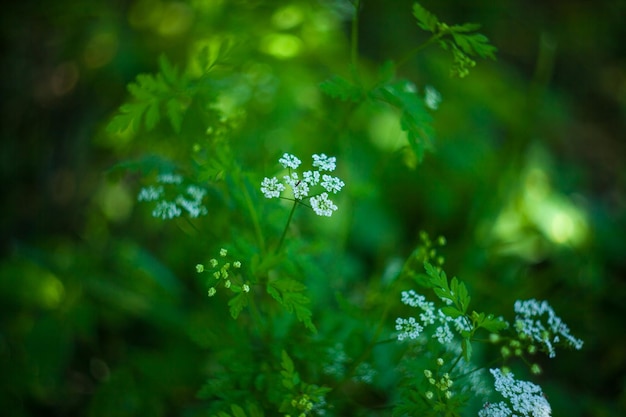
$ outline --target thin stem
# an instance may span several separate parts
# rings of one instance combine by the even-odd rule
[[[298,204],[298,200],[294,200],[294,203],[291,210],[286,224],[282,234],[279,242],[276,248],[275,253],[279,252],[281,248],[287,233],[290,224],[294,214],[296,208]]]
[[[359,79],[357,68],[358,62],[358,32],[359,18],[360,0],[355,0],[354,4],[355,10],[351,28],[351,64],[353,75],[354,80],[358,83]]]
[[[243,187],[245,201],[252,220],[256,236],[257,241],[260,249],[262,253],[265,252],[265,241],[262,232],[259,219],[258,214],[253,203],[247,187],[245,183],[240,185],[242,189]]]
[[[432,36],[425,42],[406,53],[403,57],[398,60],[396,64],[396,69],[403,65],[416,54],[423,49],[424,49],[442,37],[442,34],[438,34]]]

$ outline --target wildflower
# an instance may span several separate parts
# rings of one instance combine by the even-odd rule
[[[294,172],[289,175],[284,176],[285,183],[289,185],[292,189],[294,194],[294,199],[300,200],[308,196],[309,190],[309,186],[307,182],[300,180],[298,174]]]
[[[204,265],[200,264],[197,264],[196,267],[196,269],[198,273],[202,273],[204,270]]]
[[[516,318],[515,327],[520,336],[526,336],[530,337],[544,347],[547,351],[550,358],[556,357],[555,344],[561,342],[562,338],[564,343],[578,350],[582,349],[583,341],[572,336],[567,325],[555,313],[551,306],[545,301],[540,302],[534,299],[523,301],[516,301],[514,305],[514,309],[517,314]]]
[[[511,404],[512,412],[506,403],[502,402],[495,404],[488,404],[479,413],[479,417],[490,417],[511,416],[513,412],[518,413],[523,416],[542,417],[547,417],[551,416],[551,407],[542,392],[541,387],[528,381],[515,380],[512,372],[504,373],[498,368],[489,370],[495,379],[494,388]]]
[[[321,183],[322,187],[323,187],[329,192],[335,193],[335,194],[341,190],[341,188],[345,185],[344,182],[339,179],[339,178],[324,174],[322,177],[323,181]]]
[[[155,201],[161,198],[163,194],[164,190],[162,186],[149,186],[141,189],[138,195],[138,201]]]
[[[173,202],[163,201],[159,201],[159,202],[152,212],[152,216],[158,218],[167,219],[171,219],[180,216],[182,212],[180,208]]]
[[[320,195],[316,197],[311,197],[310,202],[312,208],[317,215],[322,216],[328,216],[328,217],[332,216],[333,212],[337,210],[337,206],[328,198],[328,194],[324,192]]]
[[[180,184],[182,181],[182,177],[179,175],[168,173],[164,174],[161,174],[157,176],[157,182],[164,184]]]
[[[269,178],[265,177],[261,184],[261,191],[266,198],[278,198],[289,187],[293,194],[293,199],[297,202],[309,198],[311,207],[317,215],[324,216],[331,216],[333,212],[337,210],[337,206],[328,198],[328,193],[337,193],[346,185],[341,179],[327,174],[322,175],[320,171],[333,171],[336,167],[336,157],[329,157],[324,154],[318,155],[313,155],[313,164],[314,170],[305,171],[301,178],[298,172],[292,172],[300,166],[301,162],[298,158],[293,155],[285,153],[278,161],[284,167],[289,169],[289,173],[283,176],[281,180],[276,177]],[[311,187],[315,187],[319,185],[326,191],[319,193],[315,193],[310,197]]]
[[[479,411],[478,416],[481,417],[511,417],[512,413],[511,409],[503,402],[497,402],[499,403],[492,404],[488,403],[484,405],[484,407]]]
[[[243,284],[242,289],[244,292],[248,293],[250,290],[250,288],[248,284]]]
[[[331,172],[335,170],[336,166],[336,157],[329,157],[322,153],[319,155],[315,154],[312,156],[314,161],[313,164],[314,167],[318,167],[322,171],[327,171]]]
[[[212,258],[209,262],[212,268],[214,268],[218,265],[218,261],[216,259]]]
[[[155,201],[157,202],[156,206],[152,212],[152,216],[157,218],[168,219],[179,217],[185,211],[190,217],[195,218],[208,213],[207,209],[202,204],[202,200],[206,194],[206,190],[196,185],[188,185],[184,193],[177,194],[173,201],[165,198],[166,192],[163,185],[142,187],[138,194],[138,201],[150,202]],[[182,183],[183,179],[180,175],[172,174],[162,174],[157,176],[157,183],[164,184],[171,189],[178,189],[177,185]]]
[[[318,171],[307,171],[303,173],[303,180],[311,186],[317,185],[320,181],[320,172]]]
[[[276,177],[270,178],[265,177],[261,185],[261,190],[266,198],[276,198],[280,197],[280,193],[285,190],[285,186],[281,183],[279,183]]]
[[[399,341],[403,341],[407,338],[412,339],[416,339],[422,331],[423,327],[412,317],[407,319],[397,318],[396,323],[395,329],[400,332],[397,337]]]
[[[442,344],[450,343],[453,339],[453,335],[447,323],[445,323],[442,325],[437,327],[435,334],[434,333],[432,337],[436,339]]]
[[[216,289],[213,287],[211,287],[208,291],[208,296],[211,297],[215,295],[216,293]]]
[[[241,262],[239,261],[234,261],[233,263],[233,267],[237,269],[240,268],[241,268]]]
[[[221,257],[226,257],[227,255],[227,249],[223,248],[221,248],[219,253]]]
[[[301,163],[301,162],[298,158],[293,155],[286,153],[279,159],[279,163],[285,168],[297,169]]]
[[[425,87],[425,96],[424,100],[427,107],[433,110],[437,110],[438,107],[441,101],[441,94],[433,87],[429,85]]]

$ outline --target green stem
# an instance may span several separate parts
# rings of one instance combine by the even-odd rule
[[[403,65],[416,54],[430,45],[441,38],[442,34],[441,33],[432,36],[425,42],[409,51],[401,58],[397,61],[396,65],[396,69]]]
[[[253,226],[255,231],[256,237],[261,253],[265,253],[265,241],[262,232],[259,219],[258,214],[253,203],[246,184],[240,181],[240,186],[244,191],[244,198],[253,223]]]
[[[281,248],[287,233],[290,224],[299,201],[294,199],[294,203],[291,210],[286,224],[278,244],[276,248],[275,253],[279,252]]]
[[[359,18],[360,0],[356,0],[354,3],[355,10],[354,17],[352,21],[351,34],[351,64],[354,81],[358,84],[360,84],[359,79],[357,68],[358,62],[358,32]]]

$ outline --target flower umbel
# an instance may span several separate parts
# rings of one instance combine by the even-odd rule
[[[538,301],[534,299],[523,301],[517,300],[514,305],[514,309],[517,314],[515,324],[515,328],[519,335],[532,338],[536,342],[543,346],[550,358],[556,357],[555,345],[559,343],[563,343],[578,350],[582,349],[583,341],[572,336],[567,325],[555,313],[551,306],[545,301]]]
[[[337,194],[346,184],[340,179],[328,174],[320,174],[325,171],[330,172],[336,170],[336,158],[327,156],[323,154],[312,156],[314,170],[304,171],[301,176],[295,171],[301,164],[300,159],[293,155],[286,153],[278,160],[280,164],[290,171],[282,177],[282,181],[277,177],[265,177],[261,183],[261,191],[266,198],[281,198],[281,194],[287,190],[291,191],[293,198],[283,197],[299,203],[308,198],[310,206],[317,215],[330,217],[338,208],[329,197],[329,193]],[[321,188],[320,192],[315,192],[314,187]]]
[[[547,417],[551,416],[551,408],[546,398],[543,394],[540,386],[527,381],[515,380],[512,372],[504,373],[499,368],[489,370],[495,379],[494,388],[510,403],[511,409],[505,402],[501,402],[494,404],[486,404],[479,413],[479,417],[490,417],[511,416],[513,412],[518,413],[522,416],[535,417]]]
[[[156,179],[159,185],[152,185],[141,188],[137,197],[138,201],[143,202],[157,202],[152,212],[153,217],[160,218],[164,220],[180,217],[184,211],[192,218],[196,218],[202,215],[206,215],[208,212],[202,201],[206,194],[206,190],[196,185],[192,185],[182,188],[183,178],[176,174],[167,173],[158,175]]]

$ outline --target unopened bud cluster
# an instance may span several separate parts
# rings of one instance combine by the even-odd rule
[[[207,293],[210,298],[217,293],[217,288],[221,282],[223,287],[236,293],[243,292],[249,292],[250,288],[248,284],[242,282],[241,274],[239,272],[242,266],[241,262],[238,259],[231,262],[225,261],[228,254],[227,249],[221,248],[219,254],[219,258],[214,258],[210,259],[208,265],[200,264],[195,265],[197,273],[209,272],[208,284],[209,288]],[[241,285],[233,283],[233,279],[241,283]]]
[[[433,371],[429,369],[424,369],[424,375],[428,384],[432,387],[424,393],[427,400],[431,400],[435,398],[438,400],[452,398],[454,394],[451,388],[454,383],[449,374],[446,372],[440,375],[438,370]],[[444,364],[444,360],[441,358],[437,358],[436,364],[439,369]]]

